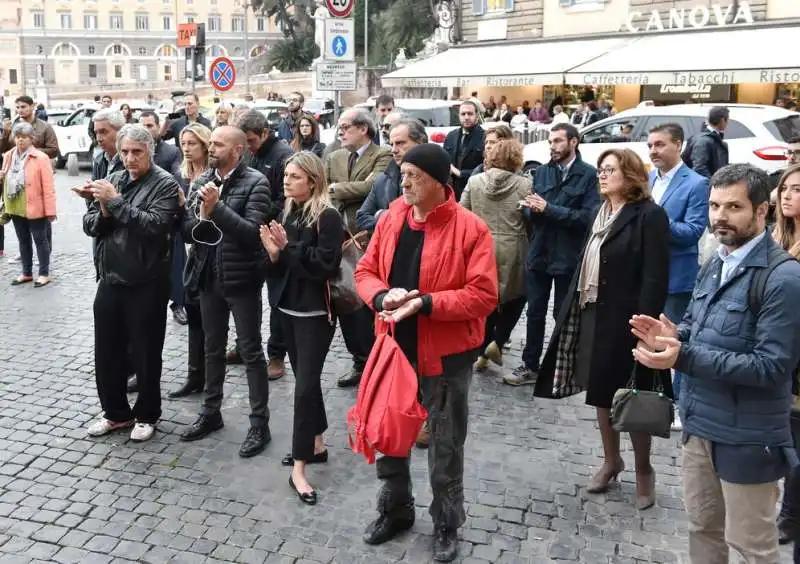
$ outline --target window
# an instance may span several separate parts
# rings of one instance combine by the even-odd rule
[[[75,48],[71,45],[67,43],[63,43],[56,46],[54,50],[54,56],[59,57],[76,57],[78,54]]]
[[[764,124],[767,130],[777,139],[787,143],[792,139],[796,137],[800,137],[800,115],[795,114],[787,117],[765,122]],[[726,139],[727,137],[727,130],[726,132]]]
[[[219,15],[210,15],[208,18],[208,31],[217,32],[221,31],[221,20]]]
[[[217,0],[210,0],[210,5],[215,6],[217,6],[218,3]]]
[[[98,27],[98,16],[95,14],[84,14],[84,30],[96,30]]]
[[[60,19],[61,29],[72,29],[72,17],[71,13],[59,13]]]
[[[673,115],[669,116],[650,116],[641,128],[641,130],[637,135],[637,141],[646,142],[649,135],[650,130],[659,125],[667,123],[674,123],[680,125],[684,133],[684,141],[692,136],[695,132],[691,118],[688,116],[678,116]]]
[[[513,0],[486,0],[486,7],[488,12],[513,11],[514,5]]]
[[[147,56],[148,54],[148,49],[145,47],[140,47],[138,50],[139,55],[142,56]]]
[[[148,80],[148,70],[146,65],[140,65],[139,68],[139,80],[144,81]]]
[[[226,54],[223,50],[219,45],[211,45],[213,46],[209,46],[207,50],[209,56],[214,57],[226,56]]]
[[[725,130],[724,135],[725,140],[741,139],[746,138],[751,138],[755,137],[751,130],[738,121],[730,120]]]
[[[18,73],[17,69],[9,69],[9,83],[12,84],[18,84]]]
[[[88,67],[88,72],[89,78],[97,78],[97,64],[89,64]]]
[[[89,45],[88,48],[88,53],[91,55],[95,55],[96,53],[96,49],[94,45]]]
[[[168,6],[172,5],[172,0],[163,0],[163,5]]]
[[[262,32],[266,31],[266,19],[263,17],[258,17],[257,20],[257,31]]]
[[[123,54],[123,50],[122,45],[118,44],[114,44],[112,47],[112,51],[111,51],[113,55],[118,56]]]
[[[32,12],[32,24],[34,28],[40,29],[44,28],[45,19],[44,12]]]
[[[244,27],[245,21],[243,16],[232,16],[232,32],[244,32]]]
[[[114,69],[114,78],[117,79],[122,79],[123,75],[123,65],[121,64],[114,64],[113,71]]]
[[[172,16],[168,15],[164,15],[163,17],[162,15],[162,26],[164,31],[168,31],[172,30]]]
[[[163,66],[163,80],[166,81],[172,81],[172,65],[167,64]]]
[[[39,45],[37,45],[36,48],[36,53],[39,55],[43,54],[43,46]]]
[[[149,30],[149,16],[145,14],[137,14],[135,19],[136,31],[145,31]]]
[[[234,49],[234,53],[236,56],[240,56],[242,53],[242,49],[240,46],[236,46]]]
[[[639,118],[634,117],[616,120],[610,123],[606,123],[601,126],[590,129],[583,134],[580,141],[582,143],[609,143],[632,142],[632,136],[636,127],[639,122]]]
[[[123,30],[123,14],[111,14],[110,16],[109,25],[110,29],[115,30]]]
[[[164,45],[157,50],[156,56],[163,58],[172,58],[177,56],[177,52],[175,48],[170,45]]]
[[[185,23],[194,23],[195,21],[196,16],[192,14],[187,14],[183,17],[185,17]]]

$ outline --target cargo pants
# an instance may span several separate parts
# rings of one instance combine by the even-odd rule
[[[464,464],[464,446],[467,434],[469,390],[472,377],[472,356],[458,355],[452,359],[443,358],[444,370],[440,377],[420,377],[420,390],[423,404],[428,411],[428,427],[430,435],[430,444],[428,450],[428,468],[433,498],[429,509],[434,525],[452,530],[459,528],[465,520],[463,484]],[[378,512],[391,519],[414,519],[414,505],[409,458],[384,456],[376,461],[377,477],[384,482],[378,496]]]

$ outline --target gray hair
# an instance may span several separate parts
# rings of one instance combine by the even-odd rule
[[[148,130],[144,126],[137,124],[127,124],[120,129],[117,135],[116,142],[117,151],[121,151],[121,145],[124,139],[128,139],[132,141],[146,145],[149,155],[152,157],[154,153],[155,145],[154,139]]]
[[[375,137],[377,131],[377,127],[371,114],[366,110],[359,108],[355,108],[348,111],[347,114],[352,115],[351,122],[353,126],[360,127],[367,127],[367,136],[371,139]]]
[[[393,125],[392,130],[400,126],[404,126],[407,127],[409,135],[409,139],[415,143],[419,144],[428,143],[428,137],[423,124],[418,119],[410,118],[404,118],[399,120]]]
[[[123,115],[120,111],[109,108],[98,110],[93,116],[91,120],[95,123],[105,121],[115,130],[119,131],[126,125],[126,121]]]
[[[33,126],[29,123],[21,120],[13,126],[11,133],[11,138],[14,139],[19,135],[26,137],[33,138],[35,134]]]

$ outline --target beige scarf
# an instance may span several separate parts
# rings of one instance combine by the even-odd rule
[[[581,266],[578,286],[581,310],[589,303],[596,303],[598,294],[600,259],[600,249],[623,206],[613,213],[610,203],[606,201],[602,205],[593,223],[591,237],[587,245]]]

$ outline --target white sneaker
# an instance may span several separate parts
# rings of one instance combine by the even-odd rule
[[[105,435],[116,430],[132,427],[135,421],[131,420],[120,422],[116,422],[103,418],[102,418],[90,424],[87,430],[88,436],[97,437]]]
[[[155,426],[151,424],[145,423],[137,422],[134,427],[131,433],[130,437],[132,441],[137,442],[141,442],[149,440],[153,435],[155,431]]]
[[[671,426],[671,430],[674,431],[682,431],[683,429],[682,422],[680,418],[679,410],[676,408],[674,412],[674,420]]]

